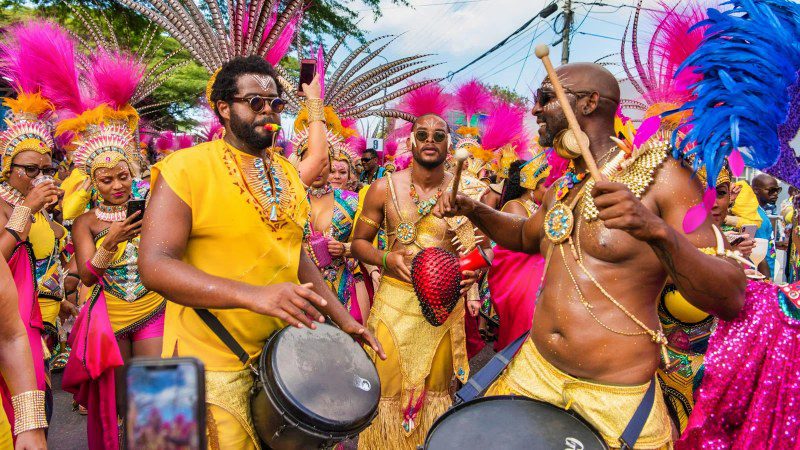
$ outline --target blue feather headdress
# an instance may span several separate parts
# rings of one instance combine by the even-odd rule
[[[791,98],[788,91],[797,83],[797,73],[800,68],[800,5],[786,0],[732,0],[724,3],[733,7],[727,11],[708,9],[708,18],[694,27],[707,26],[702,44],[682,65],[679,70],[689,70],[703,78],[693,86],[694,98],[676,111],[691,111],[692,115],[687,124],[674,133],[673,142],[684,132],[686,134],[676,147],[676,157],[695,155],[695,169],[706,166],[708,185],[713,186],[721,167],[733,152],[738,157],[739,149],[746,164],[763,170],[778,162],[781,149],[777,128],[787,119]]]

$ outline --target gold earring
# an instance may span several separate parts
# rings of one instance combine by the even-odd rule
[[[555,138],[553,144],[557,154],[563,158],[572,160],[581,156],[580,145],[579,147],[578,139],[572,129],[565,129],[558,133]],[[589,141],[588,137],[584,132],[580,131],[580,138],[586,145],[588,148]]]

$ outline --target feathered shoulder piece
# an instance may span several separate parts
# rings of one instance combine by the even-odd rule
[[[797,84],[797,73],[800,68],[800,5],[787,0],[729,0],[729,10],[708,9],[708,18],[694,27],[706,27],[701,45],[681,66],[680,70],[690,72],[703,78],[693,86],[694,98],[681,107],[678,111],[693,111],[687,127],[680,129],[686,133],[678,146],[678,152],[695,156],[695,169],[705,165],[709,186],[713,185],[723,164],[728,158],[735,176],[739,160],[760,170],[776,164],[782,147],[778,129],[790,115],[790,106],[797,109],[796,95],[791,95],[790,89]],[[680,136],[676,130],[673,140]]]
[[[326,54],[321,47],[316,50],[317,68],[323,89],[323,102],[326,108],[326,118],[330,127],[333,121],[333,131],[348,138],[348,128],[335,129],[337,120],[356,119],[374,116],[409,119],[409,116],[399,109],[383,108],[385,104],[438,80],[427,80],[398,87],[402,82],[437,65],[425,63],[425,58],[431,55],[416,55],[388,61],[383,64],[373,64],[374,60],[379,57],[383,58],[382,52],[394,41],[394,36],[383,36],[370,40],[338,60],[337,52],[345,43],[348,36],[346,34],[336,42]],[[299,112],[298,118],[303,115],[303,103],[301,98],[297,97],[295,91],[298,81],[294,79],[281,67],[277,67],[290,109]],[[303,127],[302,122],[296,122],[296,127]]]

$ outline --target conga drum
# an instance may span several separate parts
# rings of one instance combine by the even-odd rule
[[[432,426],[426,438],[423,450],[467,450],[476,449],[531,450],[607,450],[608,446],[597,431],[583,419],[576,414],[546,403],[521,396],[493,396],[481,398],[461,404],[451,409],[439,418]]]
[[[254,424],[259,437],[270,448],[275,450],[328,448],[343,440],[354,437],[368,426],[376,415],[380,396],[380,384],[376,368],[364,350],[348,334],[330,325],[317,323],[317,329],[287,327],[270,337],[259,359],[258,379],[254,387],[251,407]]]

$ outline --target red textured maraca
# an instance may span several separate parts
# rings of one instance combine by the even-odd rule
[[[424,316],[429,323],[434,326],[440,326],[445,322],[457,304],[460,298],[460,284],[462,279],[458,256],[448,251],[440,248],[431,247],[423,249],[413,258],[411,266],[411,274],[412,284],[419,301]]]

